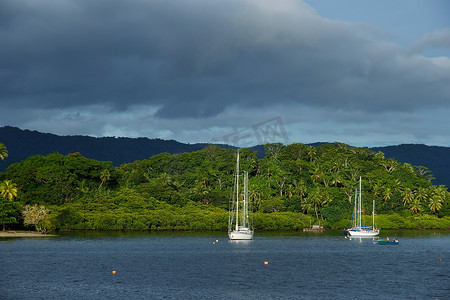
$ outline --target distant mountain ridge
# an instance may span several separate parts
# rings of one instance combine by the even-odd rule
[[[79,152],[85,157],[101,161],[110,161],[117,166],[126,163],[149,158],[154,155],[165,152],[174,154],[178,153],[198,151],[209,145],[208,143],[187,144],[172,140],[141,138],[126,138],[104,137],[98,138],[86,136],[63,136],[35,131],[25,130],[10,126],[0,127],[0,142],[6,146],[9,155],[6,161],[0,161],[0,171],[5,171],[8,166],[14,163],[19,162],[33,155],[45,155],[55,152],[65,155],[72,153]],[[386,158],[392,158],[403,163],[407,162],[413,165],[426,167],[432,171],[435,184],[444,184],[450,188],[450,147],[429,146],[420,144],[401,144],[403,145],[368,148],[376,152],[380,151],[384,153]],[[264,156],[264,147],[260,145],[252,148],[258,152],[259,157]],[[217,145],[224,148],[236,148],[229,145]]]
[[[402,163],[409,163],[415,166],[423,166],[429,169],[435,178],[433,183],[438,185],[443,184],[450,188],[450,147],[434,146],[429,146],[422,144],[402,144],[395,146],[375,147],[370,149],[373,151],[380,151],[384,153],[386,158],[393,158]]]
[[[35,155],[46,155],[55,152],[65,155],[78,152],[85,157],[101,161],[111,161],[114,165],[118,166],[122,164],[149,158],[154,155],[165,152],[173,153],[191,152],[203,149],[208,145],[207,143],[187,144],[171,140],[140,138],[126,138],[104,137],[99,138],[86,136],[63,136],[35,131],[24,130],[14,127],[6,126],[0,128],[0,142],[6,146],[9,156],[5,162],[0,162],[0,171],[5,169],[11,164],[24,160],[30,156]],[[231,147],[226,145],[219,145],[222,147]]]

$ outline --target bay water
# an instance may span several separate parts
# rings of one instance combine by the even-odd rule
[[[0,238],[0,299],[450,299],[450,231],[382,231],[381,235],[399,239],[400,245],[374,245],[371,239],[350,239],[343,236],[342,231],[330,230],[321,233],[285,232],[256,232],[253,241],[229,241],[225,232],[178,233],[64,233],[51,237],[29,238]]]

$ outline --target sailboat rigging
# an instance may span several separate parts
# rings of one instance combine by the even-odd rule
[[[249,213],[248,182],[248,172],[243,172],[243,175],[240,175],[239,168],[239,150],[237,156],[236,170],[233,194],[230,201],[230,206],[228,228],[228,234],[230,240],[251,240],[253,237],[254,231],[252,228],[251,219]],[[243,190],[241,194],[240,187],[240,183],[239,176],[243,176]]]
[[[361,176],[359,179],[359,189],[355,193],[355,204],[352,217],[352,221],[349,229],[345,229],[343,233],[347,236],[360,237],[371,237],[379,235],[379,229],[375,228],[375,201],[373,201],[372,220],[372,228],[366,226],[362,226],[362,217],[361,213],[362,211],[361,200],[362,196],[361,181]]]

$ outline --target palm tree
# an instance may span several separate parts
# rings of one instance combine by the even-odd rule
[[[313,182],[313,183],[317,185],[319,183],[323,181],[324,173],[322,171],[319,166],[316,166],[312,175],[311,174],[311,178]]]
[[[377,182],[373,187],[373,191],[374,195],[378,197],[378,196],[382,196],[383,194],[383,185],[379,182]]]
[[[436,214],[436,216],[438,215],[438,211],[442,208],[442,200],[439,195],[435,194],[430,198],[428,205],[431,210]]]
[[[308,193],[306,189],[305,182],[303,180],[299,183],[301,184],[297,187],[297,192],[300,197],[301,200],[303,200],[307,194]]]
[[[0,143],[0,158],[1,160],[5,160],[8,156],[8,152],[5,146],[5,145]]]
[[[391,188],[388,187],[387,186],[383,192],[383,198],[385,202],[390,199],[392,195],[392,191]]]
[[[426,168],[427,167],[421,166],[416,166],[415,169],[417,173],[425,178],[429,181],[430,181],[435,178],[431,175],[431,171]]]
[[[100,176],[101,182],[100,187],[99,185],[99,189],[101,188],[104,183],[108,180],[109,180],[110,176],[110,173],[108,169],[104,169],[101,174]]]
[[[417,197],[415,197],[410,204],[409,208],[410,210],[415,212],[416,213],[417,213],[422,210],[422,207],[420,199]]]
[[[250,168],[256,172],[256,175],[258,175],[260,170],[259,161],[256,159],[251,159],[250,162]]]
[[[415,197],[421,202],[426,201],[424,200],[428,198],[428,194],[427,189],[421,187],[419,188],[415,191]]]
[[[405,206],[413,201],[415,197],[413,191],[409,188],[408,187],[401,191],[402,195],[402,197],[404,206]]]
[[[4,180],[0,185],[0,194],[4,199],[4,200],[0,202],[1,203],[0,210],[0,218],[2,222],[3,228],[3,232],[5,229],[5,224],[13,222],[17,222],[15,218],[10,216],[13,210],[10,204],[13,204],[9,202],[6,201],[8,200],[13,201],[14,199],[17,195],[18,190],[16,184],[15,184],[10,180]]]
[[[16,196],[17,198],[17,194],[18,190],[17,185],[10,180],[6,180],[0,184],[0,193],[3,197],[3,198],[8,200],[13,201]]]
[[[436,217],[438,215],[438,211],[442,208],[443,204],[446,200],[448,197],[448,192],[445,187],[446,186],[441,185],[440,186],[434,189],[433,194],[430,199],[428,205],[431,210],[436,214]]]
[[[382,162],[381,164],[390,175],[394,170],[395,170],[399,163],[392,159],[390,159]]]
[[[307,151],[307,155],[309,159],[310,162],[314,161],[316,157],[317,153],[316,148],[312,146],[308,146]]]
[[[314,209],[314,206],[312,202],[309,198],[304,198],[301,202],[301,208],[307,215],[309,212],[309,211]]]
[[[310,194],[310,201],[313,206],[314,204],[314,209],[316,216],[317,219],[319,219],[318,216],[318,206],[321,206],[323,201],[322,197],[323,197],[322,193],[319,187],[316,187]]]
[[[264,178],[268,178],[267,179],[266,181],[268,186],[271,187],[271,180],[273,175],[272,171],[268,168],[264,174],[263,175]]]
[[[249,193],[249,199],[253,205],[255,211],[259,210],[259,209],[261,205],[261,193],[257,190],[256,185],[252,185],[252,186]]]
[[[392,184],[393,190],[396,191],[400,191],[402,188],[401,181],[399,179],[395,179]]]
[[[291,184],[287,184],[286,187],[285,191],[285,195],[289,198],[293,198],[291,197],[293,196],[295,191],[295,187]]]
[[[331,184],[335,186],[336,187],[343,184],[343,180],[342,176],[339,172],[335,172],[334,174],[333,172]]]

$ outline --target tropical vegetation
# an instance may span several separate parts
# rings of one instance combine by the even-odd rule
[[[8,167],[7,171],[0,174],[1,209],[0,216],[2,223],[11,226],[31,226],[38,231],[57,230],[227,230],[228,208],[233,181],[234,164],[237,151],[211,145],[200,151],[176,154],[163,153],[141,160],[115,167],[111,162],[99,161],[84,157],[79,153],[64,155],[53,153],[46,156],[36,155]],[[348,226],[352,213],[355,191],[360,175],[363,179],[364,211],[369,221],[373,199],[376,203],[376,221],[378,226],[384,228],[450,228],[450,195],[446,187],[433,185],[431,172],[426,167],[400,163],[395,160],[385,158],[382,152],[375,153],[365,148],[355,148],[341,143],[325,144],[315,147],[302,144],[283,145],[277,143],[265,145],[266,155],[261,159],[250,148],[240,149],[241,169],[249,171],[249,196],[254,212],[255,230],[298,230],[320,221],[323,226],[340,228]],[[0,145],[3,160],[7,157],[6,147]]]

